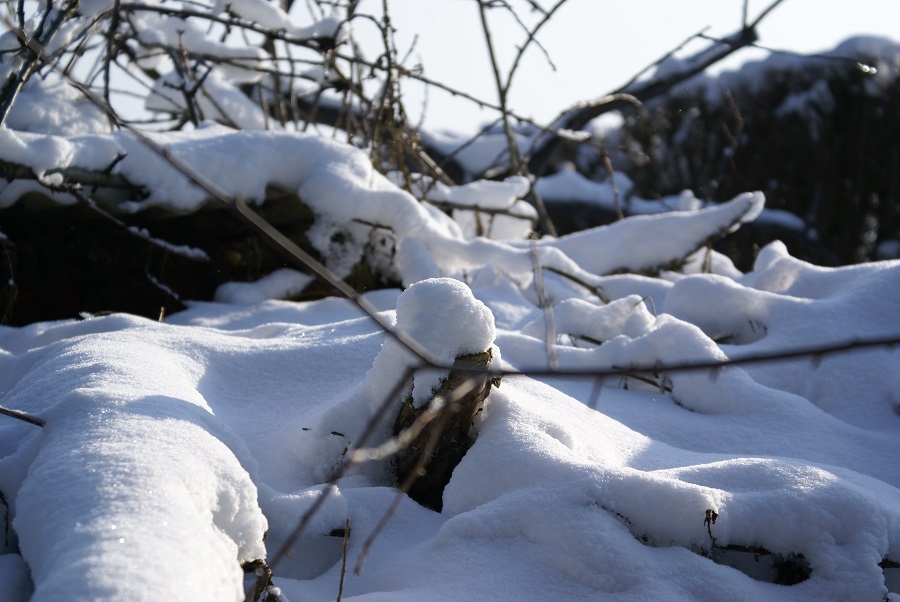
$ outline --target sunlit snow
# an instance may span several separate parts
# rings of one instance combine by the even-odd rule
[[[746,275],[706,244],[758,218],[789,222],[765,210],[763,194],[749,191],[721,204],[705,205],[688,192],[656,202],[617,198],[611,187],[571,173],[436,187],[419,199],[374,168],[367,152],[328,138],[284,131],[240,131],[205,122],[188,131],[148,134],[169,160],[84,105],[72,112],[72,92],[33,82],[0,132],[0,159],[31,169],[42,184],[59,184],[63,168],[106,170],[147,192],[141,199],[97,189],[97,205],[121,215],[152,208],[185,213],[215,202],[209,191],[253,204],[264,203],[268,186],[288,191],[315,215],[308,242],[339,277],[366,259],[404,287],[366,293],[378,322],[349,300],[280,301],[302,291],[311,277],[287,268],[253,283],[226,283],[211,302],[196,302],[158,322],[123,314],[0,328],[0,406],[41,419],[43,427],[0,415],[0,491],[5,501],[0,549],[0,600],[243,600],[254,586],[241,564],[268,559],[282,600],[333,600],[343,579],[343,600],[406,602],[425,600],[900,600],[900,368],[900,356],[893,346],[853,347],[856,342],[900,335],[900,260],[829,269],[794,259],[779,241],[764,247]],[[403,497],[362,562],[365,544],[397,497],[390,459],[355,463],[336,479],[346,460],[380,456],[356,449],[384,443],[405,392],[424,404],[458,355],[488,351],[505,374],[471,427],[475,440],[446,487],[440,514]],[[233,59],[206,80],[215,97],[209,114],[248,129],[264,126],[259,109],[234,92],[273,60],[264,50],[229,46],[183,20],[135,11],[146,44],[176,44]],[[628,219],[558,238],[524,239],[537,213],[522,200],[533,186],[548,200],[568,198],[627,209]],[[218,5],[298,36],[342,36],[341,24],[329,17],[303,28],[272,3],[243,0]],[[687,362],[706,365],[837,343],[851,347],[840,353],[690,370],[672,369]],[[488,136],[459,153],[459,162],[479,174],[505,152],[507,140]],[[407,389],[397,382],[410,368],[425,365],[382,329],[385,324],[416,343],[441,369],[421,370]],[[0,207],[12,206],[39,184],[2,181]],[[390,254],[374,255],[370,238],[375,227],[390,234]],[[451,152],[462,142],[450,134],[424,134],[423,140]],[[521,215],[492,230],[485,215],[507,207]],[[160,81],[151,103],[177,102]],[[775,583],[783,567],[793,568],[793,586]],[[109,8],[100,0],[86,4],[86,16]],[[797,98],[782,110],[801,110],[810,99]],[[69,204],[75,199],[56,191],[52,199]],[[630,182],[617,175],[623,195]]]
[[[898,357],[892,348],[666,375],[664,366],[896,334],[900,261],[825,270],[791,258],[778,242],[762,250],[753,271],[647,277],[614,275],[593,278],[610,303],[550,271],[544,284],[553,311],[545,312],[531,280],[534,254],[558,267],[604,274],[614,266],[639,267],[689,250],[677,235],[733,229],[761,211],[761,197],[748,195],[717,208],[634,218],[603,229],[530,247],[477,239],[467,242],[428,220],[434,240],[410,233],[422,253],[449,245],[461,252],[466,269],[457,273],[448,257],[430,256],[435,268],[458,279],[417,283],[404,293],[389,290],[366,295],[387,322],[415,338],[445,363],[455,355],[494,344],[507,371],[548,367],[548,331],[560,370],[661,365],[656,384],[628,376],[537,378],[507,375],[475,422],[476,442],[452,476],[440,515],[405,499],[376,541],[359,575],[353,569],[365,542],[393,499],[389,463],[368,463],[351,468],[317,512],[287,558],[274,565],[275,582],[285,599],[334,599],[341,576],[342,539],[331,534],[351,521],[344,600],[536,599],[801,600],[881,599],[888,591],[880,562],[900,551],[900,436]],[[309,303],[258,300],[296,290],[303,279],[287,271],[257,284],[220,290],[221,303],[198,303],[160,323],[121,315],[0,330],[2,405],[45,419],[44,429],[9,418],[0,419],[0,487],[10,506],[11,526],[0,561],[0,598],[13,600],[33,599],[120,598],[241,600],[245,585],[239,563],[267,557],[283,544],[340,465],[409,356],[384,353],[385,333],[348,301],[332,299]],[[727,546],[803,558],[810,578],[788,588],[727,566],[766,563]],[[400,191],[377,179],[370,202],[412,203]],[[338,189],[354,181],[353,170],[330,176]],[[321,175],[316,194],[329,189]]]

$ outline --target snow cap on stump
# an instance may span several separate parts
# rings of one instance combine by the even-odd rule
[[[458,356],[484,352],[492,346],[495,338],[495,327],[494,318],[489,308],[475,297],[467,285],[453,278],[432,278],[415,283],[400,295],[397,305],[397,331],[420,344],[427,352],[429,361],[450,366]]]
[[[491,349],[495,336],[495,326],[493,314],[483,303],[475,298],[466,284],[451,278],[433,278],[414,283],[400,295],[397,303],[395,331],[405,339],[414,341],[430,362],[451,367],[459,356],[481,353]],[[373,411],[379,407],[386,393],[394,388],[398,380],[404,378],[409,368],[418,368],[413,384],[412,395],[417,407],[427,401],[447,374],[447,370],[427,370],[420,359],[397,341],[387,338],[366,377],[366,387],[369,393]]]

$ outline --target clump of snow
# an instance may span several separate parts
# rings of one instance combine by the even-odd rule
[[[452,156],[464,168],[467,173],[480,174],[487,172],[492,166],[508,161],[509,140],[503,131],[484,131],[480,133],[474,143],[470,137],[451,132],[421,131],[421,135],[424,143],[439,150],[445,156]],[[525,155],[529,150],[536,136],[527,136],[517,132],[515,138],[520,154]]]
[[[378,402],[400,382],[408,370],[426,367],[423,359],[437,367],[451,367],[458,356],[481,353],[491,348],[496,335],[493,315],[486,305],[474,297],[468,285],[451,278],[435,278],[417,282],[401,294],[397,302],[395,331],[402,341],[412,343],[413,347],[422,357],[414,355],[400,341],[389,339],[369,371],[366,382],[373,400]],[[415,404],[420,404],[428,399],[446,376],[446,370],[422,370],[416,374],[411,392]]]
[[[653,317],[640,296],[631,295],[604,305],[597,305],[582,299],[566,299],[553,307],[554,328],[560,333],[598,345],[620,336],[635,338],[646,333],[653,322]],[[523,327],[521,333],[537,338],[544,338],[546,334],[546,314]]]
[[[495,335],[493,315],[485,305],[474,297],[469,287],[463,283],[449,278],[423,280],[411,286],[399,297],[397,305],[397,332],[420,344],[427,354],[427,359],[438,365],[450,366],[457,356],[484,352],[492,345]]]
[[[219,57],[221,61],[215,66],[226,78],[238,83],[254,83],[262,78],[265,70],[273,67],[271,57],[263,50],[255,46],[229,44],[218,39],[201,25],[199,20],[188,20],[154,12],[139,10],[131,13],[130,17],[141,44],[149,48],[181,48],[193,54]]]
[[[522,199],[528,192],[531,186],[529,180],[521,176],[512,176],[501,182],[486,180],[479,180],[463,185],[451,187],[437,181],[427,195],[428,200],[439,203],[447,203],[452,210],[453,217],[461,226],[467,238],[482,236],[498,240],[511,240],[524,238],[530,233],[537,218],[537,211]]]
[[[107,136],[84,136],[66,137],[25,132],[2,127],[0,131],[0,159],[30,168],[41,182],[51,185],[62,183],[62,177],[59,171],[71,167],[81,167],[85,169],[102,170],[108,168],[123,151],[114,138]],[[4,206],[9,206],[18,200],[18,196],[4,195]],[[13,181],[4,185],[3,192],[8,188],[17,186],[19,182]],[[24,186],[32,186],[29,182]]]
[[[720,233],[734,231],[742,223],[754,220],[763,211],[764,199],[762,193],[744,193],[728,202],[695,211],[677,211],[657,215],[637,216],[605,226],[568,235],[552,241],[541,241],[541,245],[558,249],[584,269],[595,274],[605,274],[618,271],[638,272],[652,270],[676,263],[698,249],[709,239]]]
[[[232,83],[214,71],[206,77],[200,90],[193,98],[202,115],[208,119],[230,124],[243,130],[266,130],[267,122],[262,110]],[[184,90],[194,85],[173,71],[157,79],[153,84],[152,90],[145,100],[145,110],[169,113],[181,113],[187,109]]]
[[[342,42],[349,36],[349,25],[333,16],[325,17],[308,26],[299,26],[295,24],[289,15],[276,4],[265,0],[216,0],[211,12],[216,15],[226,10],[235,15],[254,23],[259,27],[273,31],[286,33],[297,38],[334,38],[338,44]]]
[[[106,133],[110,131],[109,119],[101,110],[82,96],[74,88],[63,82],[38,78],[32,78],[26,83],[12,107],[5,123],[8,128],[36,133],[72,136],[97,133]]]
[[[530,184],[527,179],[521,176],[513,176],[502,182],[482,180],[463,185],[451,187],[439,182],[435,184],[429,195],[432,200],[449,202],[459,206],[488,209],[509,209],[520,198],[527,194]]]

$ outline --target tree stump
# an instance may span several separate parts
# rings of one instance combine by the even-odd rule
[[[423,413],[427,412],[435,398],[446,400],[445,405],[437,416],[395,456],[395,471],[398,483],[412,499],[424,506],[438,511],[442,510],[442,494],[452,475],[453,471],[474,442],[470,432],[475,416],[481,409],[490,391],[491,386],[499,386],[500,379],[485,373],[470,372],[469,369],[486,370],[490,366],[492,354],[490,349],[484,352],[456,357],[453,368],[442,382],[433,398],[416,409],[411,395],[404,400],[394,427],[395,436],[413,424]]]

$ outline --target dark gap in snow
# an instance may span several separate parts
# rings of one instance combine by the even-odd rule
[[[803,582],[810,578],[812,571],[808,562],[802,554],[779,554],[770,552],[762,548],[729,545],[715,548],[711,551],[701,555],[705,556],[718,564],[736,569],[756,580],[782,585],[795,585]]]
[[[892,568],[884,568],[883,571],[885,581],[885,585],[890,593],[900,593],[900,567],[896,566]]]

